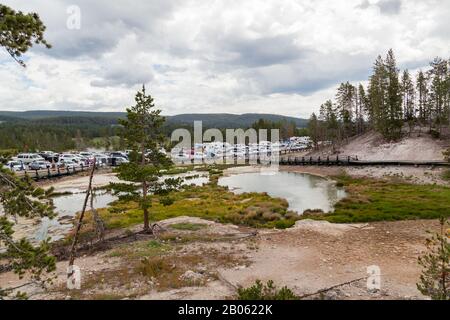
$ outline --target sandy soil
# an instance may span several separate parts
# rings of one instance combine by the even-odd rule
[[[440,140],[432,139],[428,134],[421,134],[420,136],[416,133],[406,137],[397,142],[388,142],[384,141],[379,133],[373,132],[369,132],[365,134],[349,140],[348,143],[338,148],[338,152],[345,155],[356,156],[361,160],[415,160],[419,161],[424,160],[444,160],[443,153],[444,149],[449,147],[448,142]],[[331,154],[331,147],[323,150],[313,152],[313,154]]]

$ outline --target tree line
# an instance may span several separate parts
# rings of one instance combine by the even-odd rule
[[[402,137],[406,125],[409,135],[417,125],[421,129],[425,127],[430,134],[437,138],[442,135],[442,129],[450,123],[450,61],[437,57],[431,62],[428,70],[419,70],[415,76],[408,69],[400,73],[393,50],[391,48],[384,59],[381,55],[376,58],[367,88],[361,83],[354,85],[347,81],[339,85],[334,101],[328,100],[320,106],[319,114],[313,113],[309,119],[308,130],[312,140],[316,146],[322,141],[331,141],[333,146],[353,136],[372,130],[379,132],[386,140],[396,140]]]

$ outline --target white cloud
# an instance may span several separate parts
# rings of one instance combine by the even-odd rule
[[[20,69],[5,52],[0,50],[0,104],[2,110],[57,109],[120,111],[132,103],[135,90],[145,83],[165,114],[192,112],[255,112],[276,113],[305,117],[318,108],[322,102],[334,96],[334,88],[342,81],[362,82],[368,78],[375,57],[393,47],[401,67],[416,69],[424,66],[436,55],[447,57],[450,27],[447,22],[450,6],[446,0],[419,1],[383,0],[324,1],[303,0],[242,1],[234,0],[211,1],[177,0],[142,1],[70,0],[5,0],[5,4],[20,10],[38,12],[47,26],[46,38],[54,45],[51,50],[36,47],[26,54],[28,69]],[[81,30],[66,29],[67,7],[73,4],[81,7]]]

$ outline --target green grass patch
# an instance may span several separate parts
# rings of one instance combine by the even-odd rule
[[[150,241],[146,241],[136,242],[131,246],[127,244],[121,245],[113,250],[109,255],[111,257],[126,257],[127,259],[146,258],[158,256],[163,255],[171,251],[173,247],[168,244],[162,243],[156,240],[152,240]]]
[[[256,227],[277,228],[286,228],[292,226],[298,218],[297,214],[288,210],[288,202],[284,199],[271,197],[266,193],[252,193],[234,194],[225,187],[212,183],[201,186],[187,186],[181,190],[170,195],[172,204],[164,206],[158,196],[154,196],[149,210],[151,221],[157,221],[182,216],[198,217],[225,223],[231,223]],[[143,222],[143,213],[136,202],[123,202],[117,201],[108,208],[97,210],[105,221],[108,228],[126,228]],[[199,228],[196,226],[182,225],[178,228]]]
[[[336,203],[334,212],[320,216],[307,216],[305,217],[316,219],[324,219],[331,222],[343,223],[352,222],[387,221],[398,220],[421,219],[434,219],[443,216],[450,216],[450,188],[445,186],[433,185],[420,185],[394,181],[363,178],[354,178],[347,176],[335,177],[340,185],[344,186],[349,196]]]

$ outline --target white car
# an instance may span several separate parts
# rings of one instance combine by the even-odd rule
[[[25,165],[27,165],[33,162],[38,161],[45,161],[45,159],[37,154],[31,153],[20,153],[14,160],[20,161]]]
[[[66,162],[74,162],[79,163],[81,160],[81,158],[73,154],[63,154],[59,156],[59,162],[63,161]]]
[[[47,169],[51,167],[51,164],[49,162],[45,161],[35,161],[28,165],[28,168],[31,170],[36,170]]]
[[[116,161],[116,165],[124,164],[125,163],[129,163],[129,160],[124,157],[115,157]]]
[[[7,162],[6,167],[10,170],[15,172],[20,171],[26,170],[22,162],[20,161],[16,161],[12,160]]]
[[[59,168],[68,168],[72,169],[76,167],[78,167],[78,163],[75,162],[70,160],[61,159],[61,160],[56,163],[56,166]]]

